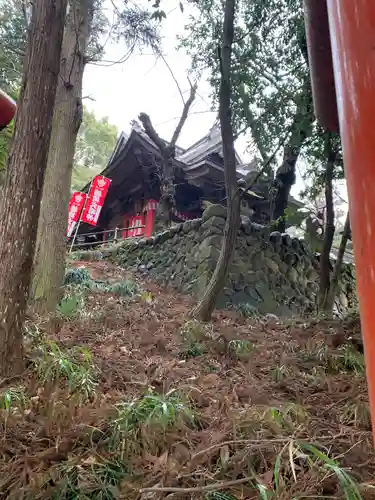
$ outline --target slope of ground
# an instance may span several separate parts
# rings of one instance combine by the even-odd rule
[[[375,466],[362,354],[354,338],[358,337],[358,327],[322,322],[280,324],[276,319],[256,322],[233,312],[218,312],[210,324],[202,325],[187,318],[191,305],[188,298],[178,297],[104,262],[74,263],[77,268],[85,265],[92,279],[79,270],[71,273],[67,296],[55,318],[45,319],[30,316],[26,331],[29,366],[21,380],[2,381],[0,402],[3,414],[1,429],[0,498],[37,499],[194,499],[211,500],[332,498],[375,499]]]

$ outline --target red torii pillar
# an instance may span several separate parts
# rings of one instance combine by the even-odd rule
[[[15,101],[4,92],[0,89],[0,131],[4,129],[11,122],[15,115],[16,111],[16,105]]]
[[[357,282],[366,365],[370,405],[373,425],[373,434],[375,439],[375,0],[305,0],[305,11],[314,99],[316,114],[321,124],[331,130],[336,130],[337,119],[330,79],[334,73],[339,126],[343,148],[345,171],[348,188],[350,216],[352,230]],[[327,61],[327,53],[333,52],[331,59]]]

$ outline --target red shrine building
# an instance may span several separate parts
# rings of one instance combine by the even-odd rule
[[[158,149],[139,125],[135,123],[129,136],[122,132],[119,138],[107,166],[100,174],[112,180],[96,227],[81,223],[78,232],[78,243],[97,243],[115,238],[150,237],[155,230],[155,217],[160,195],[160,182],[161,156]],[[181,222],[201,217],[206,202],[225,204],[226,198],[220,128],[215,124],[207,135],[187,149],[177,147],[174,163],[176,194],[175,193],[176,207],[172,216],[173,222]],[[249,192],[245,193],[242,203],[242,214],[249,216],[255,223],[266,224],[270,220],[268,192],[271,178],[262,175]],[[254,163],[245,166],[237,154],[237,166],[238,180],[253,170],[256,175]],[[297,208],[303,205],[290,197],[290,205]],[[89,183],[83,190],[87,193],[90,187]]]

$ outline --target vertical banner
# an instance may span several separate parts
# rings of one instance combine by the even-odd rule
[[[80,215],[86,199],[86,194],[79,192],[74,192],[71,198],[69,203],[68,222],[67,237],[70,238],[77,223],[80,217]]]
[[[82,222],[87,223],[91,225],[96,226],[111,182],[111,180],[105,177],[101,176],[96,176],[93,180],[91,186],[87,202],[84,208],[81,220]]]

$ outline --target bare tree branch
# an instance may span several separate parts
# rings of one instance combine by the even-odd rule
[[[181,133],[183,127],[187,119],[189,112],[191,106],[195,98],[197,89],[197,83],[194,83],[191,87],[190,94],[188,99],[184,105],[183,111],[181,117],[173,134],[172,138],[170,142],[170,147],[174,148]]]
[[[171,75],[176,84],[184,106],[185,106],[185,100],[183,94],[183,93],[177,79],[174,74],[172,70],[165,57],[159,49],[157,52],[157,54],[163,61]]]
[[[142,124],[146,133],[152,141],[153,141],[160,151],[162,153],[164,152],[166,148],[166,144],[160,137],[156,131],[153,126],[150,118],[148,114],[141,112],[138,117]]]
[[[197,87],[197,83],[191,86],[189,99],[184,104],[183,111],[176,128],[169,143],[161,139],[154,127],[149,116],[145,113],[141,112],[138,117],[142,124],[145,131],[148,136],[155,144],[161,153],[163,166],[160,173],[161,189],[161,194],[159,202],[158,213],[168,226],[171,221],[171,214],[172,210],[175,206],[175,193],[174,166],[173,162],[176,152],[176,144],[189,113],[190,108],[195,98]]]

